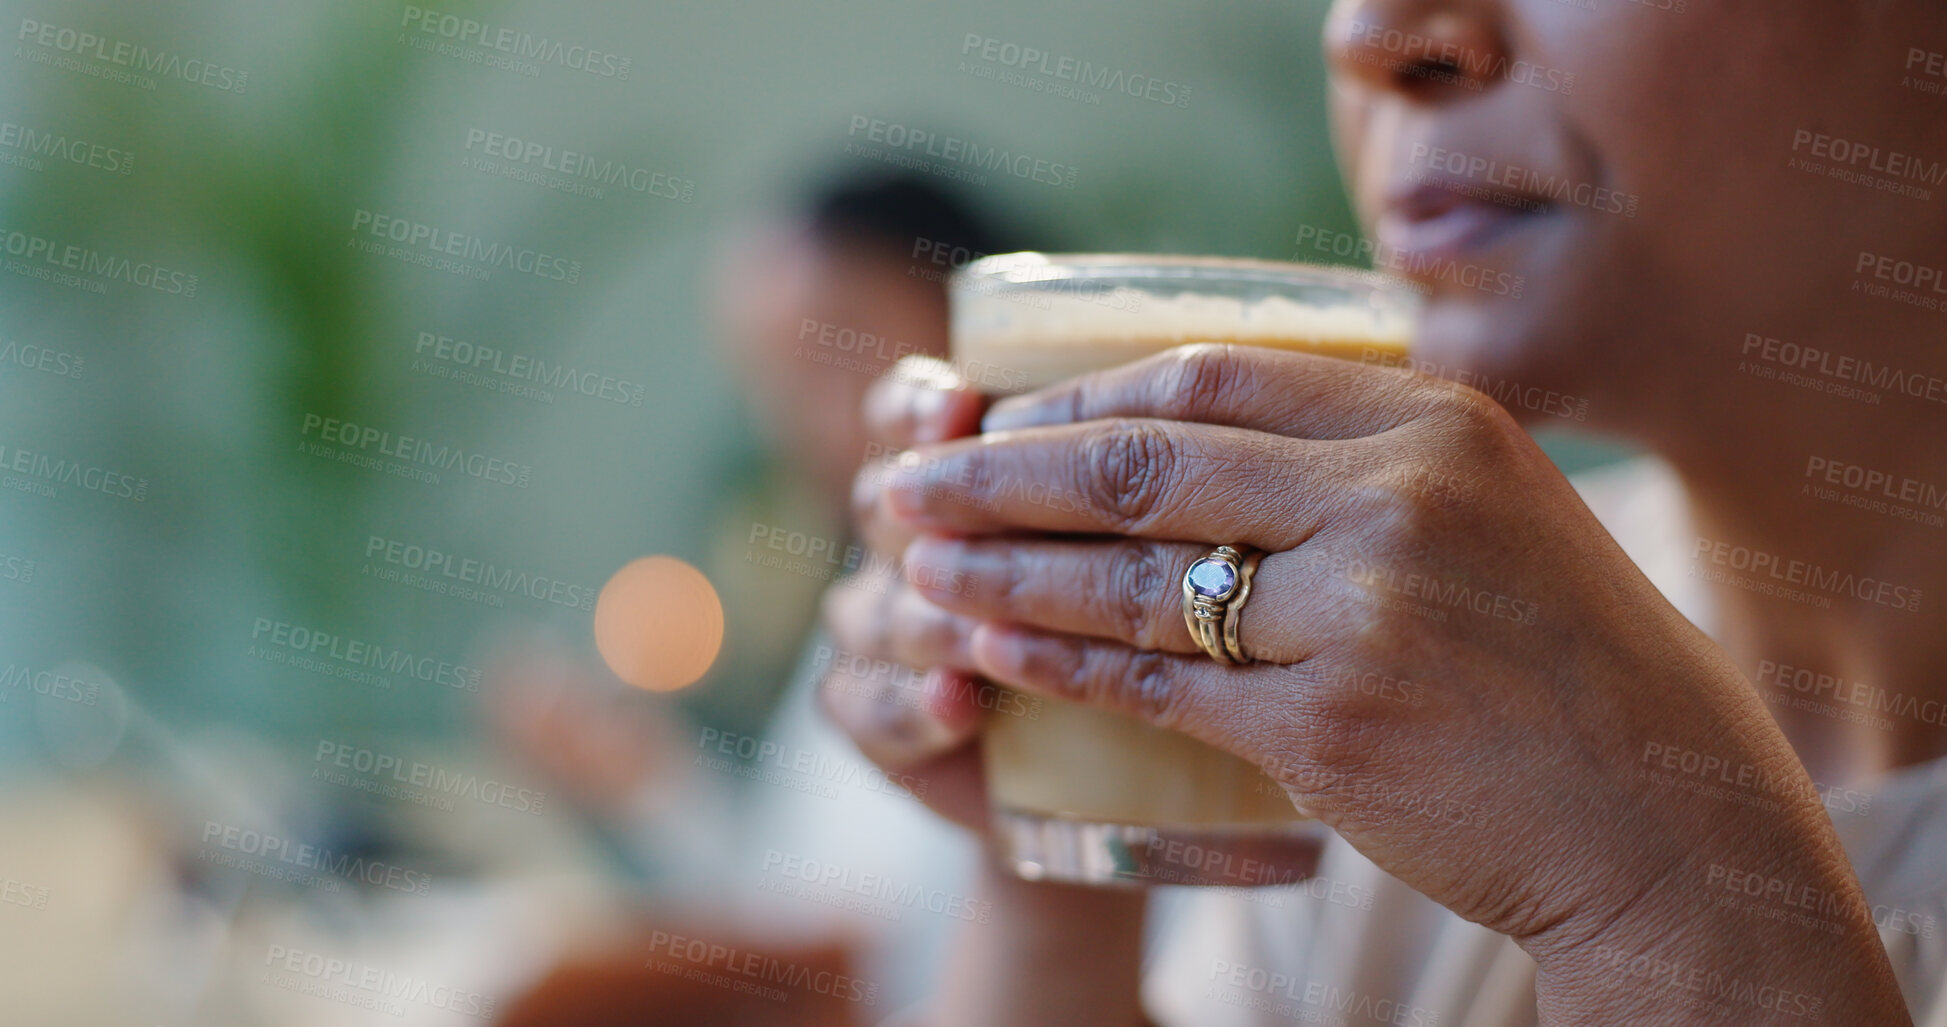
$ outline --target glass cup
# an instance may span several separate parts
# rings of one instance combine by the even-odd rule
[[[1323,826],[1298,814],[1284,790],[1254,765],[1180,733],[1165,731],[1114,712],[1044,699],[1037,708],[1021,702],[991,716],[984,732],[986,773],[1002,853],[1022,878],[1096,884],[1182,884],[1251,887],[1287,884],[1310,876],[1327,832]],[[961,374],[984,391],[1021,392],[1189,343],[1218,342],[1274,347],[1387,364],[1404,362],[1418,297],[1405,286],[1353,269],[1217,258],[1019,253],[982,258],[957,272],[950,283],[952,358]]]

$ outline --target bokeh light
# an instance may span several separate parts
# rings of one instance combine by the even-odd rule
[[[680,559],[661,555],[640,558],[619,569],[602,588],[593,614],[596,645],[608,667],[621,679],[643,689],[660,692],[677,690],[699,681],[715,660],[723,639],[724,615],[718,593],[704,574]]]

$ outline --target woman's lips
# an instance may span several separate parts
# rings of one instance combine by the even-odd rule
[[[1422,184],[1389,200],[1373,231],[1380,250],[1390,255],[1401,273],[1414,278],[1416,269],[1439,270],[1428,266],[1445,261],[1457,262],[1480,256],[1485,250],[1554,210],[1546,201],[1510,193],[1502,193],[1467,185]]]

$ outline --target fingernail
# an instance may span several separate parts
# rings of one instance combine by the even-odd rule
[[[922,686],[922,708],[938,722],[955,733],[968,730],[980,724],[985,711],[972,700],[980,686],[977,680],[966,674],[937,667],[927,673]]]
[[[930,355],[914,354],[903,358],[894,365],[887,377],[893,380],[909,383],[921,387],[939,390],[949,390],[962,387],[967,383],[948,361]]]
[[[952,587],[953,583],[962,581],[961,569],[964,562],[966,546],[961,540],[937,536],[923,535],[910,542],[902,557],[906,581],[923,591],[942,594],[965,591],[964,585],[958,589]]]
[[[974,629],[969,641],[969,648],[978,669],[984,674],[997,680],[1016,685],[1022,683],[1023,671],[1028,659],[1028,643],[1026,638],[1018,632],[990,623],[983,623]]]
[[[1045,406],[1033,395],[1005,397],[993,403],[983,416],[981,427],[984,432],[1002,431],[1036,426],[1045,422]]]
[[[882,500],[891,514],[902,519],[916,519],[925,513],[925,490],[928,484],[925,475],[915,467],[906,466],[908,453],[901,456],[900,465],[893,468],[886,476],[882,493]]]
[[[914,418],[913,434],[915,442],[923,443],[945,441],[949,434],[946,416],[948,408],[949,394],[939,389],[923,387],[911,401]]]

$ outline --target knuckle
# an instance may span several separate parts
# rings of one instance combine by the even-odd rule
[[[1159,649],[1162,635],[1156,614],[1157,604],[1170,598],[1168,572],[1156,548],[1142,543],[1126,543],[1119,546],[1107,566],[1105,587],[1093,590],[1103,605],[1102,614],[1115,637],[1143,649]]]
[[[1167,493],[1178,456],[1175,442],[1164,428],[1153,422],[1129,420],[1114,422],[1093,434],[1081,449],[1083,497],[1097,510],[1127,528],[1137,527],[1154,515]]]
[[[1393,461],[1366,474],[1357,487],[1357,517],[1366,555],[1379,562],[1414,558],[1439,543],[1456,513],[1465,507],[1449,492],[1428,486],[1420,461]]]
[[[1227,344],[1207,343],[1183,347],[1174,352],[1166,371],[1160,378],[1157,405],[1160,416],[1174,420],[1201,421],[1210,416],[1233,391],[1244,386],[1248,371],[1237,349]]]
[[[1501,437],[1520,430],[1512,415],[1499,402],[1473,388],[1455,384],[1449,388],[1441,405],[1443,415],[1471,437],[1490,439]]]
[[[994,558],[980,560],[978,575],[970,580],[985,597],[982,606],[1015,614],[1035,608],[1039,588],[1018,549],[1011,546],[997,549]]]
[[[1288,790],[1315,796],[1333,795],[1344,791],[1362,776],[1372,758],[1371,723],[1358,704],[1328,693],[1306,704],[1306,708],[1292,719],[1286,734],[1290,754],[1276,776]]]
[[[931,667],[947,662],[959,648],[960,633],[957,618],[915,595],[912,602],[905,604],[905,612],[900,619],[900,630],[903,636],[900,654],[902,661],[914,667]]]
[[[1115,705],[1125,712],[1153,725],[1168,730],[1179,729],[1184,723],[1184,690],[1180,689],[1172,673],[1173,663],[1161,653],[1139,650],[1131,654],[1119,672],[1097,676],[1104,679],[1102,684],[1115,690]]]
[[[869,656],[880,657],[887,655],[890,649],[888,605],[898,585],[883,578],[860,572],[846,576],[827,589],[821,600],[824,623],[834,638],[843,648]]]

